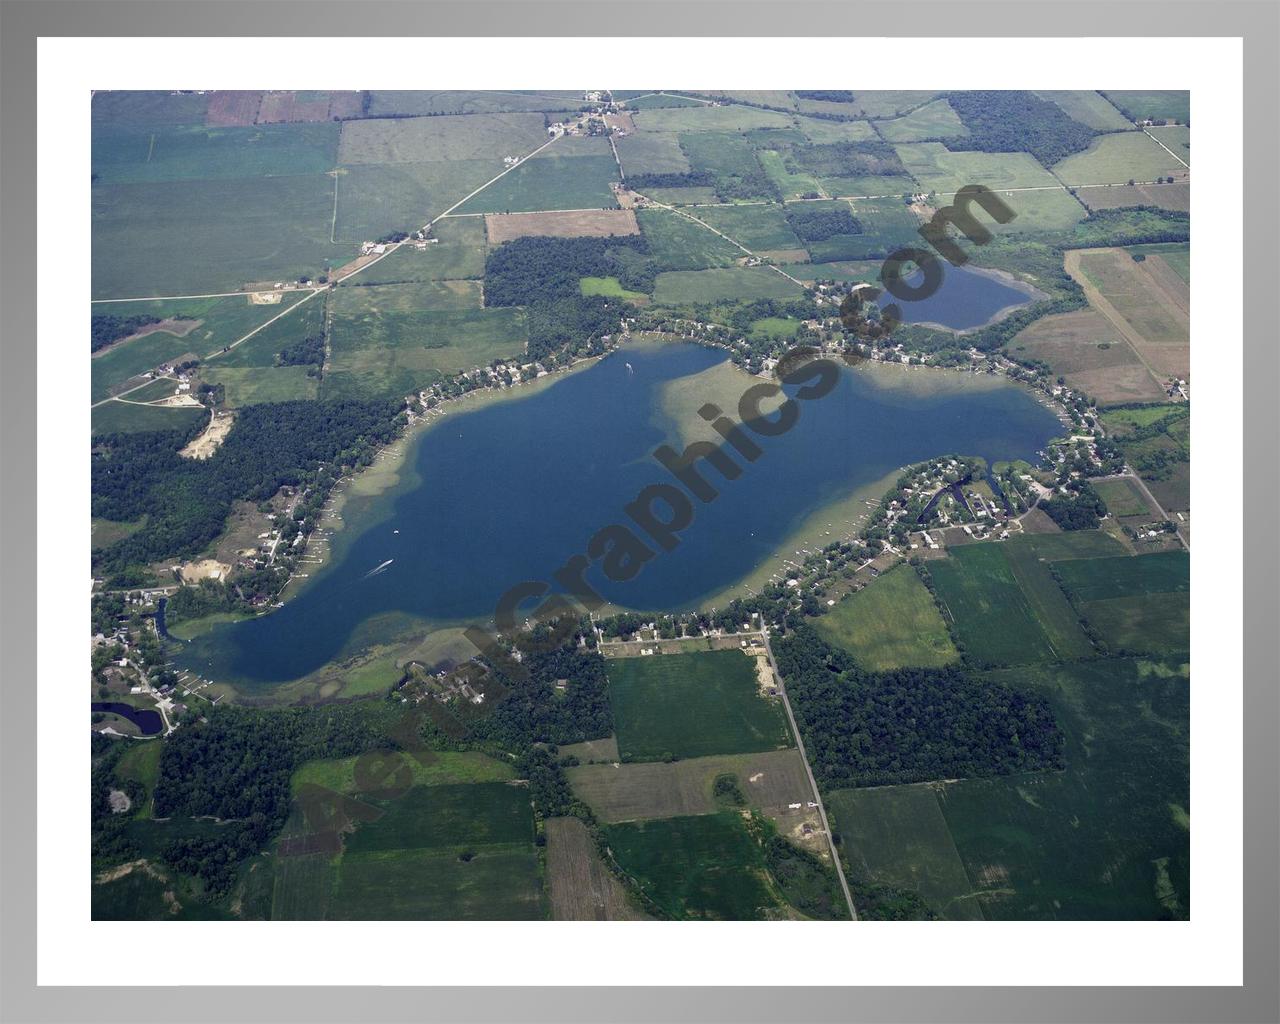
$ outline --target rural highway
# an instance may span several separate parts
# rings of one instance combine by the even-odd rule
[[[851,919],[857,921],[858,917],[841,863],[819,790],[805,751],[802,737],[796,723],[789,701],[784,680],[778,669],[771,647],[769,633],[762,631],[763,641],[773,675],[776,679],[793,735],[807,773],[822,825],[827,835],[834,866],[847,904]]]

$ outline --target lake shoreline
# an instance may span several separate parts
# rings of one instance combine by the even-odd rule
[[[342,481],[323,511],[321,525],[308,545],[308,579],[296,579],[286,594],[290,605],[333,563],[345,559],[347,544],[334,552],[335,535],[358,522],[360,536],[395,517],[380,501],[375,507],[359,507],[391,490],[414,485],[404,474],[408,463],[418,478],[416,462],[408,457],[450,413],[475,411],[500,402],[532,396],[626,348],[657,350],[671,344],[649,334],[526,383],[502,389],[486,389],[444,401],[430,415],[421,417],[398,438],[379,452],[372,465]],[[227,697],[250,704],[350,698],[392,685],[396,671],[408,660],[430,660],[442,641],[466,625],[477,625],[480,617],[431,617],[405,608],[385,620],[387,628],[365,632],[374,620],[363,620],[330,660],[303,675],[263,686],[249,678],[223,681]],[[818,500],[810,512],[799,511],[794,525],[754,555],[753,563],[728,583],[701,596],[670,600],[657,606],[641,598],[625,605],[610,602],[605,611],[633,610],[648,613],[685,612],[719,607],[736,597],[754,594],[829,543],[855,541],[902,467],[897,467],[884,475]],[[980,374],[967,367],[913,366],[877,361],[846,370],[880,393],[908,389],[902,400],[911,403],[938,396],[984,393],[1016,383],[1004,374]],[[739,395],[763,380],[720,358],[703,369],[665,379],[666,387],[693,380],[709,370],[719,374],[725,394]],[[677,417],[658,400],[651,412],[669,414],[664,433],[671,444],[680,423],[690,419],[690,408],[717,394],[704,395],[696,384],[681,401]],[[1040,393],[1023,385],[1015,389],[1030,394],[1045,411],[1056,411],[1056,406]],[[719,355],[724,348],[672,337],[672,341]],[[910,371],[954,369],[950,374]],[[376,520],[364,515],[377,511]]]

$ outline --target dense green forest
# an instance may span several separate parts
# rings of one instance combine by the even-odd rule
[[[91,318],[91,326],[92,352],[96,352],[122,338],[128,337],[144,327],[161,322],[159,317],[147,314],[141,314],[125,317],[95,314]]]
[[[1100,519],[1107,514],[1107,507],[1098,493],[1087,480],[1075,480],[1066,485],[1069,493],[1058,493],[1040,502],[1039,506],[1062,530],[1069,531],[1087,529],[1097,529],[1100,525]]]
[[[1056,104],[1027,91],[1011,90],[949,92],[946,98],[969,131],[968,137],[947,140],[947,147],[954,151],[1007,152],[1028,151],[1047,168],[1066,157],[1087,148],[1098,133],[1070,117]]]
[[[322,333],[305,337],[288,345],[277,353],[274,365],[281,366],[306,365],[323,366],[325,355],[325,341]]]
[[[125,585],[150,562],[197,554],[221,534],[234,500],[266,501],[284,486],[296,486],[315,481],[326,464],[365,465],[379,448],[393,439],[403,420],[399,399],[370,401],[298,401],[252,405],[242,410],[223,445],[209,460],[188,460],[177,453],[198,430],[108,435],[100,439],[92,454],[92,515],[124,522],[146,517],[145,526],[115,544],[94,553],[94,573],[110,575]]]
[[[590,631],[589,624],[580,627],[560,645],[544,651],[524,651],[521,665],[529,674],[523,681],[507,680],[512,689],[509,696],[472,724],[471,739],[497,744],[507,750],[520,751],[535,743],[566,744],[607,736],[614,730],[604,659],[596,650],[579,647],[579,641]],[[550,634],[542,627],[532,635],[546,643]],[[562,680],[565,684],[563,691],[557,691],[556,684]]]
[[[622,303],[602,296],[582,296],[578,296],[536,301],[526,308],[527,345],[526,356],[530,361],[541,361],[566,346],[573,346],[577,355],[601,354],[604,350],[597,340],[604,336],[616,334],[620,329],[620,319],[623,314]]]
[[[826,643],[810,625],[801,624],[790,634],[772,643],[816,777],[824,788],[885,785],[950,778],[979,777],[1062,767],[1064,739],[1046,700],[999,685],[976,681],[959,668],[905,669],[882,673],[865,673],[855,666],[850,655]]]
[[[863,233],[863,226],[853,215],[847,205],[842,204],[836,207],[819,207],[813,204],[789,204],[786,209],[786,218],[792,229],[802,241],[808,243],[826,240],[836,235],[854,235]]]
[[[641,235],[568,238],[529,236],[506,242],[491,251],[485,260],[484,291],[486,306],[528,306],[536,302],[580,297],[580,280],[584,277],[615,277],[629,290],[648,292],[653,290],[656,267],[649,257],[648,241]]]

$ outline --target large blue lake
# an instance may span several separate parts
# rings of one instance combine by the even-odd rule
[[[651,453],[679,430],[659,412],[667,386],[725,360],[722,351],[685,344],[625,348],[536,392],[450,414],[412,441],[399,482],[381,495],[345,509],[346,527],[334,537],[330,562],[280,609],[259,618],[216,627],[190,644],[178,659],[189,669],[254,691],[300,677],[370,641],[358,628],[372,619],[424,624],[489,623],[500,594],[522,580],[546,580],[601,527],[626,521],[622,508],[646,485],[673,481]],[[618,606],[640,609],[685,609],[743,579],[819,509],[881,479],[903,465],[948,452],[1027,461],[1062,429],[1056,417],[1022,389],[1002,381],[902,368],[841,369],[840,381],[827,397],[800,403],[800,421],[782,437],[756,438],[764,454],[730,482],[708,468],[704,474],[721,493],[717,500],[701,505],[676,550],[655,556],[631,582],[612,583],[593,567],[586,579]]]
[[[900,310],[903,322],[910,324],[935,324],[958,331],[970,330],[985,325],[1006,311],[1026,305],[1038,295],[1034,289],[1013,279],[997,275],[990,271],[956,266],[940,261],[943,272],[942,280],[937,290],[926,298],[910,301],[899,300],[886,293],[877,299],[881,307],[896,302]],[[918,270],[906,278],[906,284],[913,288],[918,287],[924,279],[923,273]]]

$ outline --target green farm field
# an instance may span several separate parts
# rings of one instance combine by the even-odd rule
[[[255,305],[245,296],[121,303],[96,303],[91,307],[95,316],[119,316],[148,315],[198,323],[181,336],[158,330],[114,345],[91,360],[91,396],[93,401],[101,400],[129,379],[189,352],[202,359],[248,334],[306,296],[306,292],[286,293],[278,305]],[[281,327],[285,330],[297,314],[280,319]]]
[[[1133,130],[1133,124],[1112,104],[1099,93],[1092,90],[1038,90],[1037,95],[1056,104],[1071,118],[1098,131],[1116,131]]]
[[[802,288],[781,275],[764,267],[734,267],[734,268],[665,272],[658,275],[653,300],[660,305],[680,307],[703,303],[746,301],[764,298],[798,298],[802,293]]]
[[[686,217],[670,211],[651,209],[644,209],[637,212],[637,219],[655,261],[664,271],[690,271],[714,268],[731,267],[742,252],[729,242]]]
[[[735,650],[619,659],[609,661],[610,694],[620,753],[625,762],[766,751],[789,746],[790,741],[781,703],[759,696],[754,661]]]
[[[599,295],[627,300],[648,300],[648,296],[643,293],[631,291],[624,288],[616,277],[583,277],[579,282],[581,294],[588,296],[593,295]]]
[[[1107,90],[1105,96],[1127,116],[1135,120],[1151,119],[1172,120],[1185,124],[1189,121],[1190,109],[1190,95],[1188,91],[1167,90],[1137,91],[1133,90]]]
[[[762,149],[757,151],[757,157],[765,172],[778,188],[784,200],[800,198],[809,194],[821,194],[824,188],[818,178],[806,172],[789,170],[784,156],[778,151]]]
[[[885,671],[905,667],[936,667],[950,663],[958,657],[944,622],[928,590],[910,567],[902,566],[882,575],[862,590],[848,596],[814,622],[815,628],[830,642],[848,651],[862,668],[871,671]]]
[[[398,784],[408,777],[415,786],[511,781],[515,776],[514,768],[479,751],[424,751],[403,755],[397,761],[409,770],[406,777],[397,766],[390,780]],[[365,773],[371,776],[357,778],[356,769],[359,757],[308,761],[295,771],[292,781],[295,790],[305,784],[320,786],[337,793],[350,795],[374,791],[389,783],[375,772]]]
[[[328,229],[334,237],[349,244],[376,239],[394,231],[414,231],[448,210],[503,171],[499,160],[459,160],[388,164],[354,164],[339,168],[332,182],[337,201],[331,196]]]
[[[458,213],[487,213],[618,208],[609,183],[620,180],[617,164],[610,155],[557,156],[554,148],[524,162],[458,208]]]
[[[1008,567],[1059,659],[1089,658],[1094,652],[1093,646],[1080,625],[1078,615],[1053,577],[1046,552],[1050,547],[1039,540],[1043,535],[1028,535],[1011,538],[1000,547]],[[1088,559],[1063,563],[1072,567]]]
[[[321,390],[322,397],[366,397],[406,394],[445,375],[521,354],[525,339],[522,311],[512,308],[375,313],[357,308],[347,312],[334,310],[331,332],[331,353]]]
[[[309,124],[288,124],[208,128],[201,126],[171,127],[95,126],[92,143],[92,168],[95,184],[149,183],[186,180],[218,180],[328,173],[337,163],[339,124],[322,122]]]
[[[610,823],[715,813],[720,809],[712,789],[718,776],[732,774],[748,805],[775,819],[787,815],[790,804],[813,799],[804,765],[797,748],[754,753],[697,757],[671,762],[628,763],[616,767],[610,763],[584,764],[565,770],[573,790],[602,820]]]
[[[1068,185],[1122,184],[1131,179],[1138,181],[1150,181],[1158,177],[1186,174],[1187,168],[1149,136],[1142,132],[1123,132],[1099,136],[1085,151],[1071,155],[1054,166],[1054,172]]]
[[[573,90],[539,90],[529,91],[477,90],[370,90],[369,116],[377,118],[459,114],[484,114],[522,112],[557,112],[576,111],[582,104],[581,92]]]
[[[788,127],[791,123],[791,116],[785,113],[736,105],[718,106],[698,105],[688,106],[652,108],[637,111],[634,118],[637,128],[645,132],[740,132],[755,128],[770,127]]]
[[[1060,186],[1060,182],[1028,153],[951,152],[941,142],[898,144],[895,149],[907,170],[919,183],[924,190],[950,194],[967,185],[985,185],[994,190],[1046,186]]]
[[[1005,193],[1000,197],[1014,211],[1015,217],[1005,225],[986,220],[993,234],[1002,235],[1067,231],[1076,224],[1084,220],[1088,213],[1086,207],[1065,189],[1054,188],[1043,190]],[[939,194],[936,198],[939,204],[948,205],[954,201],[954,194]]]
[[[1151,511],[1141,492],[1131,480],[1125,479],[1102,480],[1094,484],[1095,489],[1106,505],[1109,512],[1118,517],[1139,516],[1149,515]]]
[[[191,428],[209,416],[207,409],[200,407],[161,407],[136,404],[119,401],[109,401],[92,409],[91,416],[92,435],[99,436],[114,433],[128,433]]]
[[[940,98],[916,109],[903,117],[878,121],[874,127],[886,141],[893,143],[915,142],[927,139],[955,138],[968,135],[968,131],[947,101]]]
[[[680,146],[678,136],[674,133],[644,132],[617,138],[615,143],[620,161],[625,172],[630,175],[642,174],[685,173],[691,168],[689,162]]]
[[[1152,127],[1147,130],[1150,135],[1164,145],[1189,166],[1191,159],[1190,130],[1187,126],[1174,126]]]
[[[491,161],[497,165],[494,175],[502,169],[501,162],[507,156],[523,157],[547,141],[543,118],[535,113],[494,113],[463,116],[441,116],[382,119],[356,119],[343,122],[338,157],[341,164],[393,164],[435,161]]]
[[[744,247],[753,251],[794,249],[801,248],[801,243],[787,223],[781,207],[774,205],[723,205],[699,208],[693,215]]]
[[[402,246],[359,274],[350,284],[362,287],[412,282],[478,279],[483,278],[486,247],[484,220],[479,216],[443,218],[432,225],[432,236],[440,240],[420,250],[410,246]]]
[[[917,892],[938,917],[954,920],[983,920],[981,905],[951,838],[933,784],[923,784],[834,791],[826,800],[833,827],[841,836],[841,852],[850,875],[864,885],[888,886]]]
[[[273,367],[278,353],[285,348],[307,337],[321,334],[324,329],[326,294],[309,299],[297,309],[269,323],[247,340],[226,352],[221,352],[214,345],[207,348],[207,366],[228,367]],[[281,305],[273,307],[250,307],[259,310],[275,309],[275,316],[294,297],[287,295]]]
[[[967,780],[941,789],[940,802],[952,837],[973,882],[987,891],[982,906],[988,918],[1125,919],[1186,918],[1189,914],[1189,686],[1184,667],[1156,662],[1110,660],[995,674],[995,680],[1041,690],[1053,704],[1068,740],[1066,772],[985,780]]]
[[[1189,689],[1184,667],[1174,663],[1114,659],[990,672],[992,682],[1039,691],[1051,702],[1067,739],[1066,771],[946,783],[834,792],[828,799],[853,879],[915,889],[938,916],[980,916],[1002,920],[1070,920],[1186,918],[1189,913]]]
[[[202,370],[202,377],[207,383],[224,385],[227,408],[235,409],[259,403],[315,399],[319,392],[319,379],[309,374],[307,366],[233,366],[218,362],[211,364]]]
[[[876,138],[875,130],[868,121],[834,121],[811,117],[800,116],[795,119],[795,123],[800,131],[809,142],[816,144],[869,141]]]
[[[1187,551],[1175,550],[1131,557],[1087,558],[1055,564],[1067,590],[1075,600],[1083,602],[1189,591],[1190,578],[1190,557]]]
[[[718,183],[722,180],[737,184],[733,195],[739,199],[767,200],[773,198],[758,180],[764,169],[748,136],[721,132],[685,132],[680,135],[680,145],[694,171],[710,173]]]
[[[317,276],[327,265],[344,263],[356,253],[352,245],[331,242],[334,177],[326,172],[299,175],[217,180],[186,180],[94,186],[92,193],[92,255],[93,297],[102,299],[199,294],[237,290],[247,282],[288,281]]]
[[[719,814],[672,818],[606,826],[605,835],[615,861],[668,916],[678,919],[759,920],[780,908],[780,900],[771,889],[762,852],[737,813],[725,812]]]
[[[1030,601],[1019,585],[1000,547],[986,544],[954,548],[947,559],[931,562],[929,568],[943,613],[953,621],[960,639],[978,664],[1023,664],[1053,660],[1058,656]]]
[[[460,784],[444,783],[414,786],[395,798],[379,801],[385,813],[375,821],[362,823],[345,843],[347,853],[416,848],[454,847],[531,842],[533,838],[533,818],[528,786],[499,782],[477,782]]]
[[[918,242],[920,222],[898,196],[885,199],[850,200],[854,216],[862,226],[862,233],[855,235],[836,235],[822,241],[809,243],[807,247],[814,262],[824,262],[883,258],[900,246]]]
[[[547,917],[536,855],[531,846],[526,849],[481,848],[466,862],[456,852],[424,849],[399,849],[344,855],[336,871],[327,918],[333,920],[539,920]]]
[[[204,124],[209,100],[208,93],[177,93],[165,91],[99,90],[94,92],[91,105],[91,120],[95,128],[103,125],[157,128],[175,126],[196,126]]]

